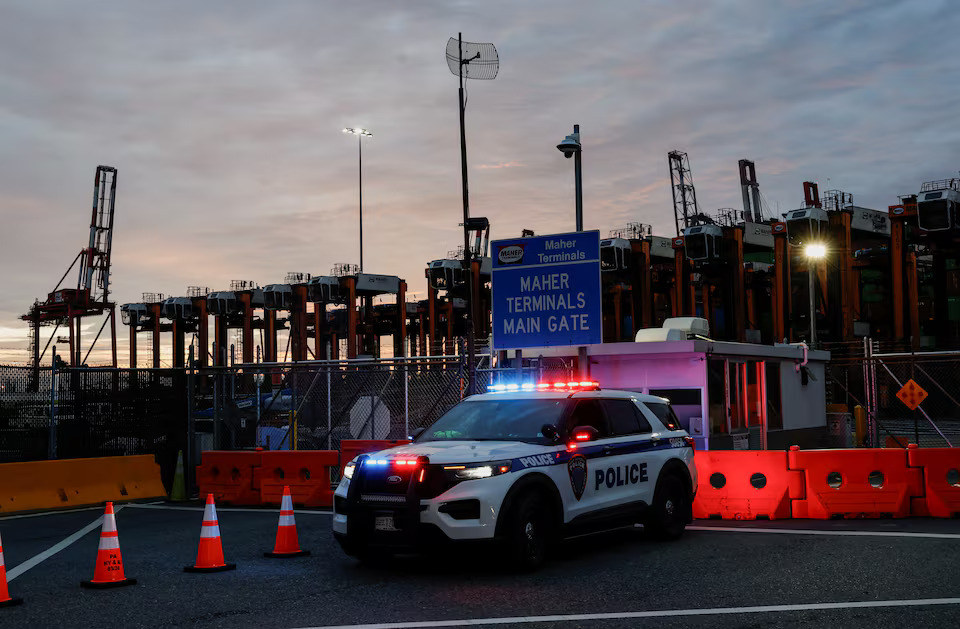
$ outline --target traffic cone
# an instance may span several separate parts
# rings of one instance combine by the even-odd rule
[[[3,553],[2,540],[0,540],[0,607],[7,607],[22,604],[23,600],[20,598],[12,598],[9,594],[6,576],[6,572]]]
[[[291,494],[289,486],[285,486],[283,495],[275,545],[273,552],[265,552],[263,556],[273,558],[286,558],[311,555],[309,551],[303,551],[299,547]]]
[[[187,566],[183,569],[187,572],[215,572],[232,570],[236,568],[235,564],[225,564],[213,493],[208,493],[203,519],[196,563],[192,566]]]
[[[93,580],[80,582],[82,587],[101,589],[135,584],[137,580],[125,577],[120,547],[113,503],[107,501],[101,532]]]
[[[183,501],[187,499],[186,494],[184,475],[183,456],[182,451],[178,451],[178,455],[170,498],[171,501]]]

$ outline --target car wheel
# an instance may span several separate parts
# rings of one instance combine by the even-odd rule
[[[658,539],[676,539],[683,534],[687,521],[687,516],[689,512],[689,497],[682,480],[674,474],[670,474],[659,483],[655,494],[653,504],[644,525],[648,532]]]
[[[548,503],[537,493],[528,493],[521,498],[511,511],[505,532],[507,559],[513,568],[519,571],[530,571],[536,569],[544,562],[553,524],[551,520]]]

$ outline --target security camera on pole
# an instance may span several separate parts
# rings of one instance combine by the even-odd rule
[[[582,148],[580,141],[579,125],[575,124],[574,129],[572,134],[566,136],[562,142],[557,145],[557,149],[561,151],[566,158],[575,157],[575,187],[576,209],[576,232],[583,231],[582,192],[582,169],[581,158]]]
[[[467,279],[467,318],[466,322],[468,361],[468,396],[476,392],[475,337],[474,323],[476,316],[473,295],[472,256],[468,224],[470,224],[465,129],[465,103],[464,78],[472,79],[491,80],[497,77],[499,66],[499,60],[496,48],[492,43],[479,43],[463,42],[461,32],[457,38],[449,38],[446,50],[446,57],[449,69],[460,78],[459,99],[459,107],[463,212],[464,266]]]

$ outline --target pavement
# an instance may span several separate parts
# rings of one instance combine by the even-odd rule
[[[960,627],[960,520],[915,519],[749,522],[697,521],[679,541],[665,543],[648,540],[640,528],[618,530],[565,542],[541,570],[531,574],[507,573],[495,556],[449,555],[439,560],[405,556],[376,566],[364,566],[343,555],[330,533],[330,514],[321,510],[298,510],[296,516],[301,546],[313,555],[294,559],[267,559],[262,554],[272,549],[277,523],[277,510],[217,508],[226,559],[239,565],[235,572],[190,575],[182,570],[195,559],[203,511],[200,504],[118,505],[117,522],[126,575],[137,579],[137,585],[110,590],[81,590],[79,581],[92,578],[97,548],[101,509],[1,517],[0,528],[12,595],[24,598],[24,606],[0,609],[0,627],[308,627],[395,628],[485,626],[508,628],[747,627]]]

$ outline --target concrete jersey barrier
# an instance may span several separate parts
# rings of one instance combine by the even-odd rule
[[[132,500],[165,497],[166,493],[161,480],[160,466],[155,463],[153,455],[126,456],[54,460],[0,464],[0,514],[102,504],[109,501],[120,502]]]

